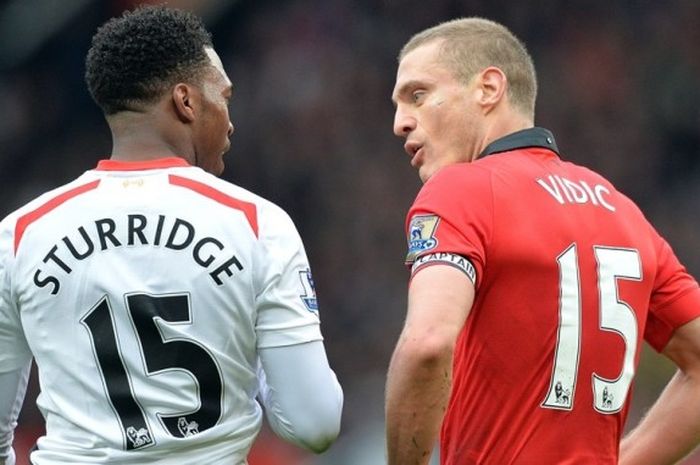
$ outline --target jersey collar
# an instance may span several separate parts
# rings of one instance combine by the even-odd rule
[[[185,159],[178,157],[167,157],[151,160],[128,161],[105,159],[107,160],[100,160],[97,165],[96,170],[105,171],[138,171],[154,169],[158,169],[176,167],[187,167],[191,166]]]
[[[533,147],[545,148],[554,152],[559,156],[560,154],[553,135],[549,130],[539,127],[534,127],[515,132],[500,138],[494,141],[487,146],[479,156],[482,157],[498,153]]]

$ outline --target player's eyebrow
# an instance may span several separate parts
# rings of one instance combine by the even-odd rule
[[[398,99],[402,96],[410,92],[411,90],[425,85],[424,82],[414,79],[405,82],[401,84],[399,88],[392,95],[391,100],[394,106],[396,107]]]

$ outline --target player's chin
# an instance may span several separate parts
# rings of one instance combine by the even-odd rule
[[[418,173],[419,177],[422,182],[422,183],[426,183],[430,178],[433,174],[433,170],[430,167],[423,165],[418,168]]]
[[[225,168],[224,156],[229,150],[231,145],[229,141],[227,140],[223,148],[212,160],[214,165],[210,171],[213,174],[217,175],[217,176],[222,174]]]
[[[230,143],[227,143],[224,149],[219,155],[216,159],[218,172],[217,175],[221,175],[224,171],[225,167],[224,157],[229,150],[231,145]]]
[[[206,164],[200,164],[200,168],[209,173],[214,175],[219,176],[224,172],[225,166],[222,155],[221,154],[214,157],[211,157]]]
[[[219,158],[216,164],[211,171],[213,175],[214,174],[218,176],[222,175],[224,171],[225,167],[225,163],[224,163],[222,158]]]

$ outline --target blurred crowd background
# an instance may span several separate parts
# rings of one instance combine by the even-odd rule
[[[694,275],[700,277],[700,24],[700,0],[541,0],[535,3],[515,0],[171,0],[168,4],[192,10],[203,16],[236,89],[230,112],[236,128],[223,177],[271,199],[289,212],[306,242],[321,306],[322,327],[330,360],[344,387],[346,398],[342,435],[326,455],[314,457],[287,446],[264,429],[250,459],[250,465],[376,465],[384,463],[383,393],[386,368],[404,319],[406,286],[404,216],[421,185],[399,141],[392,133],[393,107],[390,100],[398,50],[413,33],[439,22],[461,16],[481,15],[504,23],[526,42],[538,70],[540,88],[536,123],[553,131],[564,157],[599,171],[637,202]],[[0,3],[0,88],[3,96],[0,117],[0,211],[2,217],[38,194],[72,179],[110,153],[110,134],[97,107],[91,101],[83,82],[84,58],[96,28],[107,19],[141,2],[126,0],[6,0]],[[634,401],[627,427],[635,424],[672,374],[673,368],[651,350],[645,349],[634,390]],[[25,453],[42,430],[42,419],[33,402],[39,386],[33,377],[15,440],[21,465],[26,464]],[[700,464],[700,454],[684,463]]]

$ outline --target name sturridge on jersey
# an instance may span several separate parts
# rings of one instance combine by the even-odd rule
[[[233,267],[242,272],[243,267],[236,255],[226,251],[223,242],[211,236],[199,237],[193,224],[181,218],[170,219],[163,215],[149,218],[141,214],[128,214],[125,229],[117,230],[117,224],[113,218],[103,218],[77,228],[76,233],[63,238],[50,248],[42,260],[45,266],[39,266],[34,274],[33,280],[35,285],[40,288],[49,286],[53,295],[59,293],[61,275],[71,273],[76,262],[82,261],[92,256],[95,252],[127,246],[147,245],[166,248],[178,251],[186,250],[190,252],[195,263],[205,269],[212,267],[209,275],[216,285],[225,284],[220,275],[225,273],[230,278],[234,273]]]

